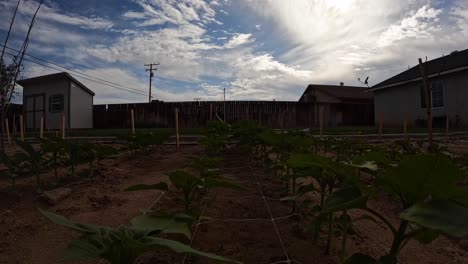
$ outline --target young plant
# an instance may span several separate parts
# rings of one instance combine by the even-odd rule
[[[25,162],[23,158],[24,157],[21,153],[17,153],[17,154],[10,158],[4,151],[0,152],[0,161],[6,168],[7,169],[3,170],[0,171],[0,175],[4,177],[7,177],[9,181],[12,186],[13,190],[15,190],[16,180],[16,178],[20,175],[26,170],[26,166]]]
[[[18,140],[16,140],[16,144],[20,147],[22,152],[16,155],[17,160],[15,161],[22,163],[27,168],[29,173],[33,174],[36,178],[37,189],[40,194],[43,190],[43,183],[41,178],[41,174],[47,167],[47,161],[44,157],[42,150],[35,150],[31,144]]]
[[[223,122],[219,121],[210,121],[207,125],[207,127],[204,132],[204,138],[200,142],[206,149],[208,153],[212,154],[216,154],[222,151],[226,146],[229,135],[231,131],[230,126]]]
[[[180,234],[184,235],[190,239],[191,236],[190,231],[186,223],[174,217],[158,217],[143,215],[138,216],[133,219],[130,226],[123,226],[115,228],[78,223],[56,214],[40,210],[41,213],[51,221],[56,224],[64,226],[80,233],[80,237],[70,243],[63,256],[63,260],[79,260],[104,259],[108,261],[112,264],[134,264],[138,257],[147,252],[168,249],[177,253],[195,255],[222,262],[237,263],[241,263],[230,259],[194,249],[189,246],[174,240],[158,237],[164,234]]]
[[[411,238],[423,243],[429,243],[442,234],[453,237],[464,237],[468,235],[468,228],[466,224],[468,220],[468,189],[459,186],[458,184],[464,177],[460,170],[447,156],[440,154],[433,155],[425,154],[415,154],[402,157],[399,165],[386,167],[378,176],[378,185],[400,202],[404,211],[400,216],[400,222],[398,226],[393,226],[387,218],[367,206],[368,194],[364,193],[358,188],[338,190],[332,195],[322,211],[322,215],[355,208],[364,210],[381,220],[393,234],[393,240],[389,252],[378,260],[362,254],[354,254],[345,263],[379,263],[392,264],[396,263],[398,254]]]
[[[222,178],[202,178],[189,173],[185,171],[173,171],[175,172],[168,173],[169,179],[173,186],[182,194],[181,201],[186,214],[193,216],[198,219],[198,214],[199,205],[203,197],[208,193],[207,190],[211,188],[220,187],[224,188],[241,189],[241,187],[229,181]],[[138,185],[125,189],[128,191],[145,190],[149,189],[166,190],[168,189],[167,183],[162,182],[151,185]]]
[[[58,179],[58,167],[62,164],[62,160],[64,156],[65,152],[65,142],[61,138],[55,137],[57,138],[46,138],[41,141],[41,148],[43,152],[46,156],[49,162],[52,166],[54,171],[55,178]]]
[[[65,153],[68,159],[68,163],[70,166],[70,176],[73,177],[75,176],[75,169],[77,165],[83,161],[83,158],[85,154],[84,149],[82,143],[76,141],[69,140],[65,142]]]

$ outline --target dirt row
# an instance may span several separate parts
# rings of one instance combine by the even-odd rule
[[[20,197],[12,195],[5,179],[0,179],[0,263],[29,263],[33,264],[58,263],[62,252],[70,241],[77,237],[77,233],[51,223],[39,214],[37,207],[61,214],[79,222],[116,227],[127,223],[142,210],[151,209],[174,209],[171,190],[161,197],[160,191],[124,192],[125,188],[137,184],[152,184],[166,179],[165,172],[185,167],[189,164],[191,156],[199,155],[203,153],[199,147],[185,147],[178,153],[174,147],[164,147],[157,152],[136,157],[122,155],[114,159],[106,160],[93,178],[82,177],[79,181],[61,181],[74,190],[70,196],[55,206],[49,206],[34,194],[34,179],[24,178],[19,181],[18,186]],[[323,255],[325,244],[314,245],[311,235],[306,232],[300,218],[291,214],[291,205],[278,200],[286,195],[286,189],[283,183],[270,172],[258,167],[243,153],[237,150],[231,150],[224,156],[223,175],[230,177],[245,189],[240,191],[221,189],[214,189],[208,196],[204,205],[203,215],[205,220],[197,227],[192,241],[181,239],[187,244],[191,242],[194,248],[214,253],[241,261],[247,264],[287,263],[288,258],[293,263],[339,263],[338,252],[340,241],[339,237],[334,238],[332,256]],[[430,245],[421,245],[416,242],[410,242],[402,252],[400,258],[400,263],[468,263],[468,255],[463,243],[451,241],[445,238],[440,238]],[[391,233],[373,222],[359,222],[348,244],[348,252],[352,253],[357,251],[377,256],[388,252],[391,241]],[[156,254],[151,252],[140,258],[139,263],[214,263],[208,260],[196,257],[186,257],[163,251]],[[397,215],[399,207],[387,197],[383,196],[370,202],[373,208],[387,215]],[[106,263],[97,261],[69,262],[72,263]],[[54,182],[52,175],[45,175],[48,181]],[[83,166],[81,175],[86,175],[86,168]],[[357,211],[352,214],[361,214]]]

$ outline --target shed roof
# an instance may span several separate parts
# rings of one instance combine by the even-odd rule
[[[468,49],[465,50],[453,52],[450,54],[427,62],[428,72],[428,76],[442,74],[453,71],[458,70],[468,69]],[[371,88],[372,90],[376,89],[380,89],[387,88],[392,86],[396,86],[401,83],[409,81],[416,80],[421,77],[419,66],[420,65],[416,65],[408,70],[394,76],[382,82],[375,85]]]
[[[309,84],[301,97],[299,101],[303,100],[305,95],[312,93],[315,89],[315,91],[319,91],[329,95],[330,96],[343,100],[371,100],[373,97],[373,93],[369,91],[364,87],[353,86],[329,85]]]
[[[60,80],[67,79],[73,82],[79,86],[81,88],[88,93],[93,96],[95,96],[95,93],[68,73],[66,72],[62,72],[58,73],[46,75],[30,78],[17,81],[17,83],[21,85],[22,86],[26,86],[39,83],[45,83],[50,82],[56,80]]]

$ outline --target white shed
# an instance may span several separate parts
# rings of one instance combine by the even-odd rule
[[[41,76],[17,81],[23,88],[23,109],[25,120],[24,120],[26,129],[38,129],[40,125],[41,116],[44,115],[44,129],[60,129],[62,125],[62,117],[64,114],[66,128],[72,129],[93,128],[93,98],[95,93],[74,78],[66,72]]]

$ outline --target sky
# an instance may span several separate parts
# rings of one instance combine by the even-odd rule
[[[96,93],[95,104],[138,102],[147,102],[149,73],[145,71],[145,63],[160,63],[153,79],[153,99],[167,101],[222,100],[226,88],[226,100],[258,100],[297,101],[308,84],[340,84],[362,86],[358,79],[369,77],[369,85],[374,85],[417,64],[419,58],[432,59],[468,48],[468,0],[216,0],[45,0],[33,28],[27,54],[118,85],[119,89],[77,77],[82,82]],[[8,47],[16,49],[20,48],[38,0],[22,0],[9,42]],[[4,41],[17,0],[0,0],[0,41]],[[57,66],[40,62],[48,67],[25,61],[22,79],[57,72]]]

